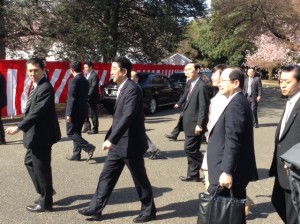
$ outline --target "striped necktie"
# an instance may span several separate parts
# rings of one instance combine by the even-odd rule
[[[29,107],[31,103],[33,94],[35,93],[36,89],[33,85],[32,88],[28,97],[27,103],[26,104],[26,108],[25,110],[26,112]]]

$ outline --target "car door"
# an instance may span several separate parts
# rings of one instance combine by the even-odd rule
[[[152,74],[151,77],[151,84],[152,94],[156,99],[158,105],[162,105],[166,103],[168,97],[164,89],[164,83],[163,76],[159,74]]]
[[[167,77],[163,76],[162,75],[163,83],[163,90],[162,90],[165,96],[165,104],[172,104],[177,103],[178,99],[179,101],[180,90],[180,86],[175,84],[168,79]]]

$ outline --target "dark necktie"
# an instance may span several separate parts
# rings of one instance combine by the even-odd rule
[[[33,85],[32,88],[29,94],[28,99],[26,104],[26,108],[25,110],[26,112],[29,107],[31,103],[33,94],[35,93],[36,89]]]

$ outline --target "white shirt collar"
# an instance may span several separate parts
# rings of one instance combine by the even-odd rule
[[[299,91],[291,97],[290,96],[289,101],[293,104],[295,104],[298,100],[300,97],[300,91]]]
[[[125,83],[128,79],[127,77],[119,86],[118,89],[119,90],[123,87]]]

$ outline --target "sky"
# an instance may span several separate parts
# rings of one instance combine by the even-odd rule
[[[206,0],[207,5],[210,7],[211,1],[212,0]]]

